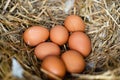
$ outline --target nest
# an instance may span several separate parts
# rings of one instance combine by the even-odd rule
[[[63,79],[68,80],[104,80],[116,80],[120,79],[120,4],[120,0],[76,0],[74,6],[69,12],[69,14],[65,14],[64,9],[65,0],[60,1],[60,0],[52,2],[49,0],[0,0],[0,80],[47,80],[47,78],[43,70],[40,70],[40,67],[41,61],[36,58],[33,53],[34,53],[34,47],[31,47],[25,44],[22,37],[24,31],[29,27],[33,25],[42,25],[48,28],[49,29],[55,25],[58,24],[63,25],[63,20],[64,22],[65,17],[71,14],[75,14],[82,17],[86,24],[86,28],[85,33],[90,37],[92,45],[92,50],[90,55],[85,59],[87,64],[85,69],[83,73],[77,74],[66,74],[65,78]],[[20,63],[24,70],[23,78],[22,79],[12,76],[11,73],[12,62],[11,60],[12,58],[16,58],[16,60]]]

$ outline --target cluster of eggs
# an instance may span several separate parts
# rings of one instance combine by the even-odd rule
[[[85,67],[85,62],[84,58],[88,56],[91,50],[91,43],[89,37],[84,33],[85,29],[85,24],[83,20],[78,16],[74,15],[69,15],[71,16],[67,16],[64,22],[64,26],[60,25],[57,25],[51,28],[50,31],[46,28],[42,26],[33,26],[29,28],[24,32],[23,37],[24,41],[30,46],[35,46],[34,53],[38,59],[42,60],[41,67],[43,69],[60,78],[62,78],[65,76],[66,72],[66,71],[70,73],[79,73],[83,71]],[[67,44],[68,44],[69,49],[65,51],[62,54],[61,51],[60,46],[64,45]],[[51,76],[49,75],[48,75],[49,77]],[[49,42],[48,40],[49,38]]]

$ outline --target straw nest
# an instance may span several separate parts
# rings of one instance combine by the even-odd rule
[[[85,59],[87,64],[85,69],[83,73],[79,74],[68,74],[65,76],[65,80],[96,80],[120,80],[120,4],[120,0],[76,0],[74,6],[70,11],[69,14],[65,14],[64,9],[65,0],[52,2],[49,0],[0,0],[0,80],[47,80],[47,78],[43,70],[41,72],[40,67],[41,61],[36,58],[33,53],[34,47],[31,47],[25,44],[22,37],[24,31],[29,27],[33,25],[43,25],[50,29],[53,26],[57,24],[63,25],[63,20],[64,22],[65,17],[71,14],[75,14],[82,17],[86,24],[86,35],[87,33],[90,38],[92,43],[92,51],[90,55]],[[10,60],[14,57],[20,63],[24,70],[23,78],[22,79],[12,76],[11,73],[12,61]]]

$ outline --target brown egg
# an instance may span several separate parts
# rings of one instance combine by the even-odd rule
[[[65,27],[71,32],[78,31],[85,31],[85,23],[84,22],[79,16],[75,15],[71,15],[67,17],[66,18],[64,22]]]
[[[40,26],[33,26],[29,28],[24,32],[23,37],[24,41],[30,46],[35,46],[42,42],[46,41],[47,40],[49,36],[49,32],[48,29],[45,28]]]
[[[68,41],[68,44],[71,50],[72,49],[77,50],[79,52],[85,57],[86,57],[90,54],[91,48],[91,42],[89,38],[85,33],[81,32],[75,32],[71,34]]]
[[[47,56],[44,60],[43,58],[43,62],[41,64],[41,69],[42,67],[45,71],[46,70],[56,76],[60,78],[63,78],[64,77],[66,73],[66,69],[65,65],[61,59],[57,56]],[[49,78],[54,78],[50,75],[48,75]]]
[[[37,46],[36,47],[34,51],[34,53],[38,59],[42,59],[41,60],[47,56],[52,55],[60,55],[60,49],[58,45],[54,43],[50,42],[45,42],[41,43]]]
[[[79,73],[83,71],[85,67],[85,61],[82,55],[78,52],[74,50],[69,50],[65,52],[61,55],[61,57],[62,59],[65,64],[66,67],[68,72],[73,73]]]
[[[50,34],[50,40],[55,43],[59,45],[62,45],[66,43],[68,39],[69,34],[66,28],[62,26],[58,25],[56,26],[52,28],[51,27]]]

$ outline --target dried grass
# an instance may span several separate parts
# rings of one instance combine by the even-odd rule
[[[22,38],[22,35],[25,29],[26,29],[32,25],[43,25],[47,27],[49,29],[53,26],[57,24],[63,25],[63,22],[66,16],[68,16],[64,13],[64,1],[66,0],[62,0],[63,2],[59,2],[60,0],[55,2],[51,2],[47,0],[0,0],[0,80],[20,80],[11,75],[11,58],[16,58],[20,63],[25,70],[24,74],[24,78],[21,80],[45,80],[47,79],[45,74],[42,73],[45,72],[40,70],[40,65],[41,61],[36,58],[33,54],[33,52],[34,48],[32,47],[27,46],[24,42]],[[78,80],[109,80],[120,80],[120,4],[120,0],[76,0],[75,3],[74,8],[70,10],[69,14],[75,14],[81,16],[84,20],[87,26],[86,31],[86,32],[89,36],[91,38],[92,46],[92,51],[90,55],[86,58],[87,65],[85,71],[81,74],[75,74],[69,75],[68,73],[65,77],[65,80],[73,80],[71,79]]]

